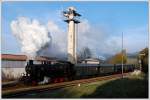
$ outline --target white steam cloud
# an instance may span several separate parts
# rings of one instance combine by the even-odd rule
[[[49,20],[47,24],[47,28],[50,33],[51,33],[52,41],[51,43],[50,43],[38,53],[40,54],[38,55],[47,56],[61,58],[63,58],[67,56],[67,32],[66,32],[53,21],[51,20]]]
[[[111,55],[116,53],[120,51],[121,49],[121,42],[118,42],[118,40],[121,41],[121,36],[120,38],[113,36],[111,36],[109,31],[107,30],[109,29],[105,29],[105,27],[100,26],[96,25],[92,25],[88,20],[84,19],[85,20],[82,20],[80,24],[78,26],[78,53],[82,48],[87,47],[89,47],[91,50],[94,57],[100,57],[104,58],[105,54]]]
[[[38,55],[53,57],[63,58],[67,56],[67,31],[60,27],[62,25],[59,25],[55,22],[51,20],[50,19],[46,25],[42,25],[36,20],[30,20],[29,18],[23,17],[19,17],[17,20],[13,21],[12,20],[11,27],[12,31],[15,36],[19,41],[21,45],[21,48],[22,52],[23,52],[31,58],[31,57],[35,57],[38,53]],[[78,24],[78,26],[76,26],[78,31],[77,45],[77,50],[78,54],[84,47],[89,47],[91,50],[94,57],[102,57],[104,53],[105,54],[110,54],[115,53],[119,51],[121,46],[120,46],[119,42],[116,41],[115,37],[109,37],[109,35],[107,31],[102,27],[98,26],[92,26],[86,19],[82,19],[81,23]]]
[[[36,20],[31,20],[28,18],[23,17],[19,17],[19,18],[11,23],[11,28],[13,33],[17,38],[19,41],[21,45],[21,50],[26,54],[31,57],[35,57],[37,54],[39,55],[52,57],[63,58],[67,56],[67,25],[65,22],[66,29],[64,29],[57,23],[51,20],[50,19],[46,25],[42,25]],[[121,51],[121,36],[112,36],[108,29],[105,29],[105,27],[99,26],[94,25],[87,20],[86,19],[82,19],[81,21],[82,22],[77,25],[77,38],[77,50],[78,54],[84,47],[89,47],[94,57],[103,57],[108,54],[109,55],[111,55]]]
[[[47,44],[48,43],[50,42],[51,38],[50,39],[49,34],[47,28],[43,25],[40,24],[39,21],[34,19],[35,20],[30,20],[29,18],[23,17],[19,17],[18,19],[11,22],[11,27],[13,35],[15,36],[21,45],[21,51],[27,55],[30,59],[34,59],[34,58],[37,54],[37,53],[40,49],[45,47]]]
[[[97,57],[106,58],[104,57],[105,55],[103,54],[114,54],[120,51],[121,49],[121,44],[122,43],[118,42],[118,38],[121,42],[121,38],[112,37],[111,38],[109,33],[104,27],[100,26],[95,26],[97,25],[92,26],[92,24],[86,19],[82,19],[81,24],[80,22],[77,26],[76,24],[77,30],[77,53],[79,54],[81,50],[85,47],[89,47],[90,48],[93,55],[93,57]],[[55,22],[51,20],[49,20],[47,26],[48,29],[51,34],[52,38],[52,44],[45,49],[42,50],[42,55],[44,54],[48,54],[52,56],[58,57],[59,56],[60,58],[60,55],[64,57],[65,56],[67,55],[67,38],[68,32],[66,31],[62,28],[61,29],[61,25],[59,25]],[[65,23],[63,24],[66,24],[66,30],[68,29],[67,24]]]

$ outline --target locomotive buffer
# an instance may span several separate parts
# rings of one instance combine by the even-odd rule
[[[77,62],[77,53],[76,55],[77,51],[76,49],[77,47],[77,34],[75,24],[77,24],[81,22],[75,18],[78,17],[82,16],[78,13],[77,13],[75,8],[74,7],[70,7],[66,10],[68,11],[63,11],[63,15],[64,15],[66,19],[64,21],[68,23],[68,51],[67,49],[68,53],[67,51],[68,55],[68,62],[69,60],[72,64],[76,64]]]

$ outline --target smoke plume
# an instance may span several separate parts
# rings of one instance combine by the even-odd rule
[[[52,41],[51,43],[50,43],[44,48],[39,52],[39,55],[48,56],[52,57],[63,58],[64,60],[64,56],[66,59],[67,53],[67,32],[63,31],[65,30],[60,27],[60,26],[56,24],[57,23],[51,20],[49,20],[46,26],[47,26],[48,31],[51,33]]]
[[[121,46],[120,42],[117,41],[120,40],[121,42],[121,38],[120,37],[112,36],[111,35],[109,31],[109,30],[104,27],[99,25],[95,25],[89,22],[89,21],[85,19],[84,18],[78,26],[78,52],[80,52],[82,48],[84,48],[86,46],[91,50],[92,54],[92,56],[100,58],[104,58],[105,54],[110,54],[108,55],[114,54],[118,52],[119,52]]]
[[[43,56],[53,57],[62,58],[67,57],[67,24],[66,26],[66,30],[65,30],[57,23],[51,20],[50,19],[46,25],[42,25],[36,20],[31,20],[28,18],[23,17],[19,17],[19,18],[11,23],[11,28],[13,33],[19,41],[21,45],[21,50],[26,54],[31,57],[35,57],[37,54]],[[94,57],[104,57],[104,54],[113,54],[119,51],[121,46],[120,42],[117,41],[121,39],[119,37],[111,36],[110,37],[110,33],[104,27],[100,26],[92,25],[88,20],[84,19],[83,18],[80,24],[76,25],[77,31],[77,53],[78,53],[86,46],[91,49],[91,51]]]
[[[34,58],[37,54],[37,53],[40,49],[45,47],[47,44],[48,43],[50,42],[51,38],[50,39],[49,33],[46,27],[45,26],[40,24],[39,21],[34,19],[32,20],[28,18],[24,17],[19,17],[18,19],[11,22],[11,27],[13,35],[15,36],[21,45],[21,51],[27,55],[29,59],[34,59]]]

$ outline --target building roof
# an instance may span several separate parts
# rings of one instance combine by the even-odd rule
[[[26,61],[27,60],[27,56],[26,55],[22,55],[10,54],[1,54],[1,59],[4,60],[8,60],[21,61]],[[40,61],[45,60],[50,60],[51,58],[40,56],[39,56],[34,59],[36,60],[42,60]],[[54,58],[53,57],[53,59],[54,59]]]
[[[96,58],[88,58],[81,61],[97,61],[95,62],[99,61],[98,62],[103,60]]]

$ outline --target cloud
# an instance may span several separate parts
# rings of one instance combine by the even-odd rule
[[[12,30],[13,35],[15,36],[21,45],[21,51],[27,55],[28,57],[33,59],[36,55],[37,53],[40,49],[45,47],[48,42],[50,42],[50,38],[48,32],[48,31],[45,26],[40,24],[38,20],[34,19],[32,20],[28,18],[24,17],[18,17],[18,19],[17,20],[13,20],[10,25]]]
[[[44,48],[39,51],[39,55],[48,56],[52,57],[63,58],[67,56],[67,32],[64,31],[64,29],[62,29],[59,25],[55,24],[57,23],[51,20],[49,20],[47,24],[47,26],[46,24],[48,30],[51,35],[51,39],[52,39],[51,43],[50,43]]]
[[[13,32],[18,34],[21,34],[19,35],[17,35],[18,39],[22,40],[22,38],[25,37],[25,39],[22,44],[23,46],[26,39],[28,45],[29,46],[25,48],[28,48],[32,46],[35,48],[37,47],[41,49],[40,50],[34,49],[34,51],[37,51],[39,55],[41,55],[53,57],[66,57],[67,55],[67,38],[68,32],[63,28],[63,25],[59,25],[58,22],[52,21],[54,20],[49,20],[46,25],[40,25],[40,23],[36,20],[30,21],[27,17],[27,19],[25,18],[14,21],[12,23]],[[121,40],[122,42],[121,34],[114,34],[110,28],[98,25],[93,25],[95,24],[91,23],[86,19],[82,19],[80,24],[76,25],[77,33],[77,50],[78,54],[84,47],[89,47],[91,50],[94,57],[102,57],[106,54],[110,54],[111,55],[117,53],[121,51]],[[127,51],[128,52],[135,52],[145,47],[148,40],[148,35],[144,34],[148,31],[146,31],[146,27],[136,27],[138,28],[131,29],[127,29],[124,33],[124,47]],[[33,46],[31,42],[33,42],[34,38],[36,39],[38,38],[35,43],[35,47]],[[44,38],[42,34],[39,34],[43,31],[42,30],[46,33],[45,36]],[[43,45],[44,43],[44,46],[37,45],[38,41]],[[39,41],[45,41],[46,42],[42,43]],[[24,36],[19,36],[21,35],[22,32]],[[49,40],[44,40],[46,38]],[[19,27],[17,28],[13,28],[14,27]],[[29,33],[33,33],[32,35]],[[32,53],[34,54],[33,50]],[[30,37],[32,38],[27,38]]]
[[[83,48],[87,46],[88,47],[92,50],[92,54],[93,52],[94,56],[96,56],[98,51],[101,51],[102,53],[103,49],[102,45],[104,44],[107,39],[107,35],[108,35],[106,31],[102,28],[97,26],[92,26],[87,19],[83,19],[81,23],[77,25],[76,24],[77,34],[77,52],[79,53]],[[64,30],[61,26],[62,25],[59,25],[55,22],[51,20],[49,20],[47,24],[48,31],[49,31],[52,37],[52,43],[48,47],[43,49],[42,52],[43,56],[44,54],[48,54],[52,56],[57,56],[57,57],[61,55],[62,56],[67,56],[67,44],[68,32]],[[106,48],[109,50],[113,50],[114,49],[110,49]],[[105,53],[108,51],[104,50],[106,51]],[[110,45],[109,42],[108,44]],[[67,28],[68,30],[68,27]]]
[[[24,17],[18,17],[18,19],[17,20],[13,20],[10,25],[13,34],[16,38],[20,44],[21,46],[21,51],[25,54],[30,58],[34,58],[37,55],[53,57],[58,57],[66,56],[67,52],[67,32],[66,32],[57,25],[56,22],[49,20],[47,24],[45,25],[41,25],[39,21],[35,19],[31,20],[30,18]]]
[[[133,53],[131,52],[136,52],[141,50],[142,49],[146,47],[148,47],[148,26],[142,26],[140,27],[132,28],[125,31],[124,34],[124,47],[128,50],[126,51]]]
[[[78,37],[78,49],[80,49],[80,51],[83,47],[88,46],[91,50],[95,57],[99,57],[104,55],[107,54],[112,55],[117,53],[121,51],[122,49],[122,35],[121,31],[118,35],[118,33],[115,34],[111,29],[111,28],[101,26],[97,26],[91,23],[87,20],[81,20],[83,21],[79,24]],[[128,53],[132,53],[137,52],[144,48],[148,46],[148,28],[145,26],[141,26],[143,27],[129,28],[125,30],[127,31],[124,31],[124,38],[123,42],[124,48]]]
[[[116,38],[118,41],[118,38],[112,37],[111,36],[108,29],[107,31],[106,28],[101,26],[97,26],[90,23],[88,20],[84,19],[78,26],[79,27],[78,30],[78,51],[79,51],[83,48],[87,46],[88,47],[90,48],[93,54],[93,56],[98,57],[102,56],[104,54],[114,54],[120,50],[120,42],[116,41]]]
[[[65,30],[63,29],[58,25],[57,26],[56,22],[54,22],[50,20],[49,20],[47,25],[48,29],[51,34],[52,38],[53,39],[52,44],[58,45],[60,52],[64,52],[62,53],[66,52],[67,44],[67,32],[63,31]]]

